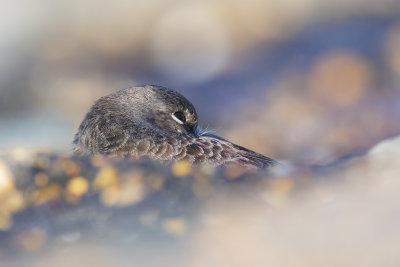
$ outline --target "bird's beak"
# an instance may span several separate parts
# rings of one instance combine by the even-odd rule
[[[208,133],[204,131],[197,125],[195,125],[193,131],[195,137],[197,138],[206,134]]]

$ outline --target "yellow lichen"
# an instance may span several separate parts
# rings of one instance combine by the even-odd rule
[[[25,208],[25,201],[23,197],[22,193],[16,190],[12,190],[8,195],[7,198],[2,201],[3,207],[4,208],[6,208],[9,212],[14,213],[20,211]]]
[[[12,174],[4,162],[0,161],[0,196],[2,193],[14,188],[13,179]]]
[[[116,169],[111,167],[103,167],[98,173],[93,182],[93,188],[98,191],[107,187],[115,185],[119,183]]]
[[[32,197],[34,204],[39,205],[43,204],[49,201],[57,199],[60,197],[61,189],[59,185],[55,184],[51,184],[47,186],[37,190],[33,192]]]
[[[79,176],[73,178],[68,182],[67,189],[68,192],[75,195],[80,196],[84,194],[88,191],[89,186],[87,180],[83,177]]]
[[[191,171],[191,166],[190,162],[183,160],[185,161],[178,161],[173,164],[172,169],[173,174],[177,177],[182,177],[188,175]]]
[[[134,172],[130,173],[125,175],[127,175],[126,179],[122,179],[123,183],[122,184],[118,183],[113,184],[108,186],[104,188],[101,194],[101,199],[104,204],[110,206],[114,205],[121,206],[125,206],[134,204],[142,200],[144,196],[145,190],[142,173],[138,172]]]
[[[121,191],[119,186],[117,185],[111,185],[113,186],[109,186],[106,188],[104,190],[101,194],[101,199],[104,205],[110,206],[114,205],[118,202],[120,191]]]

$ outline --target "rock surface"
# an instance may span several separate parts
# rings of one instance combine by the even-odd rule
[[[2,156],[0,163],[0,265],[5,266],[86,266],[91,263],[97,266],[308,266],[395,266],[399,264],[400,234],[398,227],[400,220],[399,194],[400,182],[398,178],[400,151],[398,137],[379,143],[363,156],[352,157],[337,165],[324,168],[299,167],[293,171],[279,174],[248,172],[235,166],[195,168],[182,161],[168,166],[149,161],[137,162],[119,162],[99,157],[78,159],[56,154],[21,151],[13,151]]]

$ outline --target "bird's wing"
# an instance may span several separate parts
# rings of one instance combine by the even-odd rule
[[[99,117],[92,119],[94,120],[87,119],[80,125],[78,133],[75,136],[73,143],[73,151],[75,155],[96,154],[111,154],[123,147],[129,137],[126,131],[120,123],[121,123],[118,118],[112,117]]]
[[[90,134],[93,135],[91,139],[93,143],[93,151],[103,154],[112,154],[117,152],[121,150],[125,146],[129,139],[129,134],[126,129],[130,126],[125,125],[127,121],[121,120],[117,117],[105,117],[98,120],[94,128]]]
[[[146,135],[141,135],[139,136],[134,133],[128,134],[127,140],[120,145],[117,151],[116,150],[113,154],[117,156],[124,157],[137,158],[145,156],[155,159],[162,160],[173,160],[175,155],[179,153],[178,146],[179,144],[177,140],[160,135],[156,134]]]
[[[247,167],[266,168],[278,164],[277,162],[265,156],[245,148],[232,143],[215,135],[207,134],[208,135],[203,135],[197,138],[188,138],[184,144],[180,155],[175,158],[180,159],[184,159],[196,164],[207,162],[214,165],[218,165],[230,162],[236,162]]]

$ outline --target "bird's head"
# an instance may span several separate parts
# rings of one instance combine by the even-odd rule
[[[182,134],[196,137],[199,133],[197,113],[194,107],[184,96],[173,90],[158,86],[147,85],[142,87],[134,87],[118,91],[110,96],[121,105],[118,106],[123,107],[124,113],[133,121],[142,127],[147,126],[148,130],[153,130],[159,133],[167,133],[170,135],[178,135]]]

